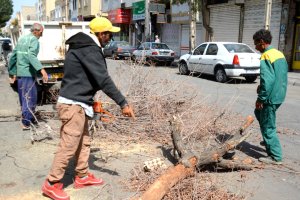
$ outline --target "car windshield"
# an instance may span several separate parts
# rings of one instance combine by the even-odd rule
[[[131,45],[127,42],[125,41],[119,41],[115,43],[117,43],[117,46],[128,47]]]
[[[254,53],[254,52],[251,48],[244,44],[224,44],[224,46],[228,51],[230,53]]]
[[[162,43],[152,43],[152,47],[151,45],[152,49],[169,49],[169,48],[166,44]]]
[[[1,43],[6,42],[11,43],[10,39],[0,39],[0,42],[3,42]]]

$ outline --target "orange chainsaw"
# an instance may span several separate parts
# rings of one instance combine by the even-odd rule
[[[103,122],[109,123],[115,120],[115,119],[114,115],[104,109],[103,110],[102,102],[98,101],[94,101],[93,108],[94,112],[96,116],[95,119],[98,119]]]

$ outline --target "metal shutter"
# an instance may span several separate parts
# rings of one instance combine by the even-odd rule
[[[238,42],[239,31],[240,15],[240,6],[235,5],[232,3],[228,3],[230,4],[222,4],[214,5],[210,6],[210,25],[213,29],[214,33],[213,40],[216,41],[223,41]]]
[[[166,43],[170,48],[176,52],[176,55],[179,55],[180,51],[180,39],[179,41],[180,33],[180,24],[171,24],[165,23],[164,25],[163,23],[162,29],[161,42]]]
[[[181,29],[180,50],[180,55],[181,55],[185,54],[189,52],[189,40],[190,34],[189,36],[190,25],[181,25]],[[205,38],[204,39],[205,34],[205,30],[202,24],[203,23],[197,23],[196,28],[196,46],[204,42]]]
[[[245,16],[244,20],[243,39],[242,41],[252,47],[255,48],[254,44],[253,43],[253,34],[260,29],[264,28],[265,10],[265,0],[246,0],[245,3]],[[272,10],[271,15],[270,30],[271,32],[273,37],[272,42],[272,46],[278,49],[279,41],[280,25],[281,19],[282,1],[280,0],[273,0],[272,3]]]

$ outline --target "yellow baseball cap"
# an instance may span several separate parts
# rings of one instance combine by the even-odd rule
[[[103,32],[109,31],[110,32],[118,32],[120,31],[120,27],[116,27],[112,25],[112,24],[107,18],[103,17],[96,17],[92,20],[91,20],[89,24],[90,30],[92,33]]]

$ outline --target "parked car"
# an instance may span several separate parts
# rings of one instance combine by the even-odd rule
[[[120,58],[120,59],[123,58],[128,57],[129,59],[132,55],[132,53],[135,49],[135,47],[131,46],[128,42],[124,41],[111,41],[109,44],[104,47],[104,55],[107,57],[111,57],[115,59]]]
[[[154,64],[159,63],[163,63],[167,65],[171,65],[171,64],[174,60],[175,52],[169,48],[167,44],[163,43],[148,42],[144,42],[133,52],[132,59],[136,61],[139,61],[144,63],[148,63],[153,62]]]
[[[257,53],[247,45],[242,43],[226,42],[206,42],[201,44],[188,54],[182,55],[179,60],[179,73],[187,75],[191,72],[196,72],[213,75],[215,76],[216,81],[221,82],[226,82],[228,78],[235,77],[245,77],[247,82],[254,82],[259,75],[260,71],[260,54]]]
[[[9,52],[13,51],[12,50],[12,46],[11,39],[9,38],[0,38],[0,61],[5,60],[5,55],[6,57],[8,56],[3,54],[5,54],[4,51]],[[4,50],[2,44],[5,43],[5,48]]]

